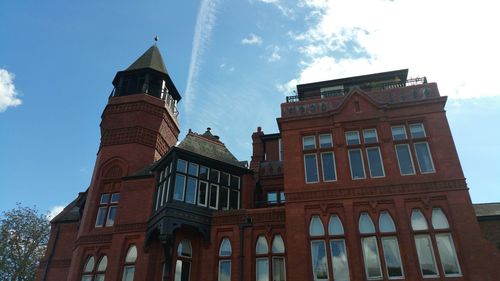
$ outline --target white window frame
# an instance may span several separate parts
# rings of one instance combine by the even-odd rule
[[[213,181],[213,178],[212,180],[211,175],[212,171],[216,171],[217,173],[217,184],[220,184],[220,179],[221,171],[216,169],[211,168],[209,174],[209,181]]]
[[[420,234],[414,235],[414,239],[417,255],[417,259],[419,263],[420,273],[421,274],[423,278],[435,278],[439,277],[439,271],[436,259],[435,252],[433,248],[432,241],[430,234],[426,233],[427,234]],[[435,275],[424,275],[422,269],[421,265],[420,256],[421,255],[418,249],[416,242],[416,238],[418,238],[419,237],[424,237],[427,239],[430,246],[430,252],[432,256],[434,268],[437,274]]]
[[[319,148],[332,148],[333,146],[333,138],[331,133],[326,133],[328,134],[320,134],[318,138],[319,140]],[[328,137],[330,141],[329,144],[331,146],[322,147],[321,144],[322,146],[321,138],[322,136],[326,136]]]
[[[361,141],[359,131],[355,130],[351,130],[353,131],[346,131],[345,134],[346,145],[360,145],[361,143]],[[356,144],[349,144],[348,135],[350,133],[356,133],[358,141],[358,143]]]
[[[186,174],[193,177],[198,177],[199,169],[199,167],[200,165],[196,163],[190,162],[188,164],[187,172]],[[195,175],[191,175],[189,172],[189,170],[191,166],[192,165],[196,165],[196,171]]]
[[[189,162],[189,161],[182,159],[178,158],[180,159],[177,159],[177,162],[178,162],[182,161],[186,163],[185,165],[186,169],[183,171],[179,171],[178,168],[179,165],[177,165],[176,170],[176,172],[180,172],[186,174],[187,174],[189,167],[188,168]],[[177,164],[179,163],[175,163]]]
[[[390,277],[389,274],[388,263],[387,265],[385,250],[383,256],[387,275],[388,279],[392,279],[390,280],[397,279],[405,279],[405,274],[402,260],[401,255],[399,243],[397,236],[382,236],[381,239],[380,237],[381,241],[382,250],[384,250],[384,240],[394,240],[396,244],[396,248],[398,252],[398,258],[401,269],[401,272],[402,276],[398,277]]]
[[[105,227],[106,223],[107,215],[107,206],[105,205],[103,206],[98,207],[98,209],[96,217],[95,227]],[[99,214],[101,209],[104,209],[104,219],[102,223],[103,224],[98,224]]]
[[[186,195],[188,187],[188,183],[190,178],[195,180],[196,184],[195,183],[194,194],[194,202],[188,202],[187,203],[186,198],[183,199],[185,200],[182,200],[186,203],[190,204],[197,205],[198,195],[198,187],[199,189],[198,183],[199,181],[197,177],[189,176],[186,177],[185,186],[185,192],[184,197],[187,197],[186,196]]]
[[[224,172],[221,171],[219,175],[221,176],[219,176],[220,178],[220,184],[227,187],[230,187],[231,181],[231,174]],[[226,174],[228,177],[227,185],[223,185],[221,181],[222,181],[223,174]]]
[[[118,205],[109,205],[108,208],[106,218],[105,227],[110,227],[114,225],[115,224],[117,208],[118,208]],[[111,209],[115,208],[115,218],[110,222]]]
[[[351,175],[351,179],[354,180],[361,180],[366,179],[366,174],[364,161],[363,156],[363,152],[361,148],[357,148],[353,149],[348,149],[348,155],[350,171]],[[350,152],[357,150],[360,152],[361,162],[362,167],[364,176],[363,178],[354,178],[353,175],[351,159]]]
[[[427,141],[422,141],[424,142],[417,142],[413,143],[413,147],[415,152],[416,159],[419,166],[419,172],[422,174],[426,174],[435,173],[436,171],[435,166],[433,162],[433,159],[431,154],[429,145]],[[431,164],[432,168],[432,171],[426,172],[422,172],[421,168],[417,151],[416,146],[418,144],[425,144],[426,146],[427,152],[430,159]]]
[[[209,181],[210,179],[210,170],[211,170],[208,166],[200,165],[199,164],[198,171],[198,179],[204,180],[205,181]],[[200,177],[200,173],[201,167],[203,167],[207,169],[207,177],[208,178],[204,179]]]
[[[220,281],[221,279],[221,263],[224,262],[229,262],[229,279],[231,279],[231,274],[232,260],[230,259],[221,259],[219,260],[218,271],[218,276],[217,280]]]
[[[282,259],[283,261],[283,266],[284,270],[283,272],[284,276],[283,276],[285,281],[286,279],[286,262],[285,255],[273,255],[271,259],[272,265],[271,263],[272,270],[271,275],[273,279],[274,277],[274,271],[275,269],[274,264],[274,260],[277,259]]]
[[[349,261],[348,255],[347,251],[348,252],[345,239],[345,234],[341,234],[342,238],[334,238],[329,240],[330,254],[332,270],[333,269],[335,268],[334,258],[332,248],[332,242],[338,242],[336,241],[342,242],[345,251],[346,259],[346,268],[347,280],[350,280]],[[335,270],[333,270],[333,280],[335,280]],[[341,223],[342,229],[343,227]],[[333,234],[328,234],[331,235]]]
[[[397,144],[394,146],[397,160],[398,162],[398,168],[401,176],[411,176],[416,174],[416,171],[415,166],[413,160],[412,153],[410,147],[408,143],[403,143],[401,144]],[[400,161],[397,149],[398,146],[407,146],[410,159],[412,166],[413,173],[409,174],[402,174],[401,168]]]
[[[379,142],[377,129],[375,128],[370,128],[368,129],[363,129],[363,140],[365,144],[370,144],[377,143]],[[371,143],[366,143],[365,132],[367,131],[374,131],[375,133],[375,137],[376,141]]]
[[[457,274],[446,274],[444,267],[444,265],[441,258],[441,254],[438,246],[438,254],[440,258],[441,262],[441,266],[445,277],[462,277],[463,275],[460,264],[458,259],[458,255],[456,249],[453,237],[451,233],[437,233],[435,234],[436,244],[438,245],[437,242],[438,241],[437,237],[440,236],[446,236],[450,238],[452,248],[454,252],[454,258],[456,263],[458,267],[459,273]]]
[[[241,208],[240,203],[241,199],[240,201],[241,197],[240,199],[240,192],[241,191],[237,190],[236,191],[238,195],[237,201],[238,203],[238,209],[240,209]]]
[[[332,151],[328,151],[326,152],[322,152],[320,155],[321,164],[322,170],[322,178],[323,182],[336,182],[337,180],[337,175],[336,170],[337,166],[335,160],[335,153]],[[323,162],[323,154],[332,154],[333,161],[334,167],[333,171],[335,179],[333,180],[325,180],[325,172]]]
[[[309,154],[304,154],[304,170],[305,182],[306,184],[310,184],[319,183],[319,174],[317,154],[315,153],[307,153]],[[311,181],[309,182],[307,178],[307,171],[306,160],[306,156],[309,156],[307,155],[312,155],[314,156],[316,161],[315,161],[317,176],[316,181]]]
[[[384,164],[380,148],[379,146],[374,146],[370,147],[366,147],[365,149],[368,165],[369,170],[370,178],[381,178],[385,177],[385,171]],[[372,169],[370,164],[370,160],[368,152],[368,150],[374,150],[372,149],[377,149],[380,158],[380,162],[382,169],[382,175],[380,176],[373,176],[372,173]]]
[[[219,201],[219,186],[218,184],[210,183],[209,186],[209,191],[210,195],[208,196],[209,200],[207,203],[209,208],[212,209],[216,210],[218,209]],[[213,207],[210,205],[211,195],[211,188],[212,186],[216,186],[217,190],[216,195],[216,205],[217,206]]]
[[[383,279],[383,275],[384,275],[381,267],[382,267],[380,256],[380,252],[379,250],[377,238],[375,235],[373,235],[369,236],[361,237],[361,244],[363,256],[363,263],[367,280],[379,280]],[[369,277],[368,272],[368,268],[366,262],[366,256],[364,248],[364,241],[369,239],[373,238],[375,242],[375,247],[376,251],[375,256],[378,261],[378,265],[380,274],[380,276],[373,277]]]
[[[408,139],[408,135],[406,131],[406,126],[404,125],[394,125],[396,126],[391,126],[391,137],[393,141],[399,141],[406,140]],[[403,128],[404,133],[405,137],[404,139],[394,139],[393,128],[397,128],[399,127]]]
[[[302,139],[302,145],[303,143],[302,148],[304,150],[309,150],[316,149],[317,147],[316,140],[316,136],[314,135],[309,135],[307,136],[303,136]],[[307,138],[311,138],[313,139],[314,147],[310,148],[305,148],[305,139]]]
[[[427,137],[427,134],[423,123],[422,122],[419,122],[410,124],[409,125],[411,138],[414,139],[422,138]],[[417,137],[419,138],[414,137],[411,129],[413,128],[411,127],[416,125],[420,125],[420,126],[422,129],[424,136],[422,137]]]
[[[220,210],[229,210],[230,200],[230,188],[228,187],[223,186],[219,186],[218,192],[219,191],[220,193],[220,191],[225,189],[226,191],[227,199],[226,206],[221,206]],[[220,197],[219,195],[218,197]]]
[[[176,179],[175,178],[175,183],[176,185],[177,183],[177,176],[181,176],[184,177],[184,185],[182,191],[182,199],[179,200],[174,198],[174,194],[173,193],[172,196],[173,200],[181,202],[184,202],[185,198],[186,187],[187,183],[187,176],[185,175],[176,173],[175,175]],[[174,192],[175,194],[175,185],[174,186]]]
[[[170,175],[163,183],[162,189],[163,188],[165,189],[165,193],[164,191],[162,198],[160,198],[161,203],[160,203],[162,207],[166,202],[168,202],[169,191],[170,185]],[[165,198],[165,200],[162,199]]]
[[[267,256],[265,257],[257,257],[256,259],[255,268],[256,278],[258,278],[259,274],[258,269],[260,268],[257,265],[259,260],[266,260],[267,262],[267,267],[264,268],[266,268],[267,276],[267,281],[269,281],[269,269],[270,265],[269,262],[270,262],[268,257]]]
[[[329,275],[328,256],[328,250],[326,249],[326,245],[325,240],[312,240],[310,242],[310,246],[311,250],[310,252],[312,264],[312,270],[314,281],[328,281],[329,279]],[[327,275],[326,279],[320,279],[316,278],[315,269],[314,257],[312,256],[313,252],[312,250],[313,248],[313,243],[315,242],[319,242],[323,244],[323,247],[325,251],[325,256],[327,260],[326,261],[327,269],[326,271]]]
[[[198,189],[197,196],[199,193],[199,191],[201,183],[205,183],[207,187],[206,186],[205,199],[205,204],[200,204],[198,196],[197,197],[197,205],[207,207],[209,205],[208,198],[209,200],[210,187],[210,183],[206,181],[202,180],[198,180]]]

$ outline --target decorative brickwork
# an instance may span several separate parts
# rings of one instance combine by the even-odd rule
[[[410,102],[418,102],[430,99],[438,99],[440,98],[436,83],[428,83],[430,84],[425,84],[400,88],[389,89],[370,91],[369,96],[373,101],[381,106],[393,106]],[[292,117],[318,114],[337,110],[343,103],[345,99],[336,97],[332,98],[327,98],[319,100],[308,100],[297,102],[282,104],[282,117]],[[363,92],[363,91],[355,87],[348,95],[354,92]]]
[[[77,245],[90,244],[92,244],[111,243],[112,239],[112,235],[110,234],[101,234],[99,235],[94,235],[80,236],[76,242]]]
[[[136,143],[142,144],[156,149],[159,153],[163,155],[166,151],[167,145],[165,141],[161,135],[157,132],[141,127],[129,127],[131,128],[126,128],[107,130],[103,133],[101,140],[101,146],[107,146],[123,144]]]
[[[454,181],[431,182],[423,183],[415,183],[394,185],[374,186],[366,187],[344,188],[340,189],[336,188],[315,191],[287,193],[287,202],[295,202],[330,199],[350,198],[372,196],[380,196],[397,194],[424,193],[457,190],[464,190],[468,189],[464,180],[456,180]]]

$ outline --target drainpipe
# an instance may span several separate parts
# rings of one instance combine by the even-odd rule
[[[245,223],[239,225],[240,236],[240,240],[239,247],[240,245],[239,251],[240,249],[239,262],[239,281],[243,281],[244,277],[243,271],[244,263],[244,253],[243,255],[244,247],[244,228],[248,228],[253,226],[251,217],[248,217],[245,219]]]
[[[59,237],[60,229],[60,223],[58,223],[56,229],[56,233],[55,235],[54,242],[52,245],[48,259],[46,264],[45,267],[43,276],[42,281],[46,281],[47,276],[49,267],[52,260],[56,245],[57,241]]]

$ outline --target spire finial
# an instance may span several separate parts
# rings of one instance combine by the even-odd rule
[[[153,44],[156,45],[157,45],[158,40],[159,42],[159,37],[157,34],[154,38],[155,43]]]

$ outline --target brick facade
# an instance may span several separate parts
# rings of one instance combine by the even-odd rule
[[[100,273],[108,280],[127,280],[133,267],[133,280],[227,280],[236,281],[265,280],[347,280],[388,280],[399,274],[403,280],[433,280],[468,280],[495,281],[500,275],[500,253],[493,244],[483,239],[481,232],[494,235],[500,228],[490,221],[478,224],[444,110],[446,97],[440,95],[436,84],[425,81],[410,86],[406,79],[406,72],[402,70],[298,86],[298,97],[291,98],[281,105],[281,115],[278,119],[279,133],[266,135],[260,127],[252,135],[253,154],[248,168],[233,160],[222,142],[208,130],[203,136],[189,132],[182,144],[175,147],[180,130],[168,99],[145,93],[111,97],[102,117],[101,142],[90,187],[52,221],[52,230],[47,252],[40,264],[37,280],[101,280]],[[423,272],[422,266],[432,266],[432,262],[423,265],[419,255],[425,247],[417,248],[416,239],[429,241],[436,273]],[[397,147],[408,149],[413,172],[403,176]],[[362,140],[367,129],[376,131],[376,140],[348,143],[345,133],[357,131]],[[384,215],[392,218],[394,230],[385,233],[379,222]],[[379,151],[382,174],[374,175],[375,162],[369,151]],[[408,137],[400,140],[394,139],[393,126],[404,126]],[[333,247],[335,240],[344,244],[341,268]],[[201,166],[218,172],[217,181],[202,177]],[[361,217],[373,221],[373,232],[360,231]],[[335,218],[343,225],[342,232],[330,233],[329,223]],[[428,226],[418,230],[414,224],[416,209]],[[431,160],[421,158],[416,145],[425,143]],[[416,123],[426,133],[415,138],[410,132]],[[314,136],[315,148],[305,148],[303,139]],[[364,176],[354,176],[356,154]],[[189,201],[189,183],[195,181],[194,202]],[[226,238],[232,249],[227,256],[220,247]],[[331,145],[321,147],[320,136],[331,136]],[[102,272],[97,268],[105,255],[108,266]],[[373,240],[375,255],[362,246]],[[222,278],[223,264],[230,267],[228,279]],[[328,94],[322,90],[340,86],[342,91]],[[324,258],[315,263],[313,252],[319,256],[323,244]],[[438,226],[439,214],[443,214],[448,225]],[[145,74],[168,75],[145,67]],[[309,233],[322,223],[323,230],[320,234]],[[92,256],[95,264],[89,272],[85,268]],[[136,75],[137,70],[129,68],[123,75]],[[378,262],[378,268],[366,270],[371,262]],[[256,252],[263,244],[267,244],[267,252]],[[230,182],[223,183],[222,176],[227,173]],[[236,206],[229,202],[235,197],[240,201]],[[324,161],[333,161],[334,167],[324,165]],[[316,166],[307,171],[312,158]],[[214,208],[209,208],[213,198],[217,198]],[[387,241],[397,246],[389,250]],[[119,200],[108,199],[119,193]],[[284,249],[280,248],[280,239],[284,240]],[[259,280],[257,273],[268,276]],[[120,71],[114,83],[121,80]],[[233,187],[233,177],[239,183]],[[187,250],[178,245],[190,245]],[[182,188],[182,197],[176,193]],[[192,175],[191,166],[197,169]]]

